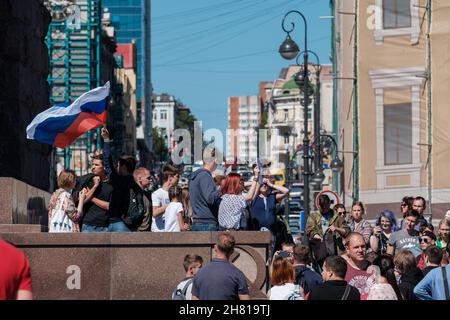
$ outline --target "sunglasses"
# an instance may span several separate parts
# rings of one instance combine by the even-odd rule
[[[426,238],[421,238],[423,237],[419,238],[420,242],[429,243],[430,241],[430,239]]]
[[[344,211],[339,211],[338,214],[340,215],[344,215],[348,212]]]
[[[404,203],[403,204],[402,202],[401,207],[407,207],[408,205]]]

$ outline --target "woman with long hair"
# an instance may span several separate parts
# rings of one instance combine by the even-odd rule
[[[256,197],[259,186],[258,180],[259,172],[257,165],[253,170],[254,177],[250,188],[249,192],[243,195],[244,187],[244,183],[241,175],[234,173],[228,174],[221,189],[222,199],[219,206],[218,216],[219,230],[239,230],[243,228],[246,223],[245,218],[246,220],[245,211],[249,202],[253,201]]]
[[[437,240],[436,242],[438,247],[444,250],[449,242],[450,242],[450,219],[447,218],[443,218],[439,223],[438,227]],[[447,252],[447,254],[450,254],[450,252]]]
[[[395,267],[393,259],[390,255],[382,254],[376,258],[373,262],[374,269],[377,275],[376,279],[376,283],[370,287],[368,296],[367,300],[402,300],[402,296],[398,285],[396,280],[395,273]]]
[[[283,256],[277,254],[274,258],[271,268],[271,278],[272,288],[268,291],[267,295],[270,300],[288,300],[293,299],[289,297],[296,297],[295,300],[303,300],[303,292],[299,288],[299,286],[294,284],[295,280],[295,273],[294,268],[291,262],[287,258],[283,258]]]
[[[49,232],[80,232],[79,222],[83,214],[83,207],[86,197],[87,189],[85,188],[79,192],[78,206],[76,206],[71,194],[72,190],[75,188],[76,182],[76,176],[74,171],[70,170],[64,170],[58,175],[57,182],[58,188],[52,195],[50,201],[48,213],[48,222]],[[100,179],[96,178],[96,183],[95,188]]]
[[[373,251],[379,254],[383,254],[386,253],[388,241],[393,232],[395,232],[398,230],[397,221],[394,212],[387,210],[383,210],[376,218],[376,225],[373,229],[373,233],[370,238],[370,246]]]
[[[372,228],[370,224],[367,220],[363,219],[365,212],[365,207],[361,201],[357,201],[353,203],[351,211],[351,221],[349,225],[352,232],[357,232],[363,235],[366,245],[369,245],[370,237],[372,233]]]
[[[406,224],[404,223],[406,215],[407,215],[408,211],[412,210],[413,200],[414,202],[414,197],[410,196],[406,196],[402,198],[402,199],[400,207],[400,212],[402,219],[400,222],[399,229],[403,229],[404,228]]]

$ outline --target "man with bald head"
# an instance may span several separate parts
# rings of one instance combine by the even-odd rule
[[[347,263],[347,270],[345,278],[349,285],[356,287],[359,291],[361,295],[361,300],[366,300],[370,287],[375,283],[375,275],[374,270],[370,263],[365,259],[366,251],[366,247],[365,240],[362,234],[356,232],[352,232],[346,237],[345,242],[346,252],[343,256]]]

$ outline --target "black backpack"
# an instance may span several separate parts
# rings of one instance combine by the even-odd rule
[[[304,272],[306,271],[306,270],[298,268],[295,268],[295,275],[296,279],[295,280],[295,284],[300,286],[304,291],[304,293],[310,292],[309,291],[306,281]]]
[[[129,206],[126,214],[121,218],[127,226],[134,227],[139,226],[142,222],[145,212],[145,208],[143,196],[143,192],[137,192],[132,188],[130,188],[130,197]]]

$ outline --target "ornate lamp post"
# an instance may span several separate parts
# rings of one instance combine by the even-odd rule
[[[295,24],[291,21],[291,26],[288,30],[285,25],[285,21],[288,15],[292,14],[296,14],[301,17],[304,24],[304,40],[303,63],[303,68],[301,71],[294,75],[294,80],[299,88],[303,88],[304,102],[305,106],[303,110],[304,112],[304,118],[303,116],[304,126],[303,153],[304,171],[303,169],[304,183],[303,199],[304,203],[304,217],[306,222],[308,218],[310,210],[309,205],[310,200],[309,197],[309,177],[312,173],[310,171],[309,164],[310,160],[308,130],[308,113],[309,97],[308,93],[309,89],[308,64],[307,32],[307,22],[305,16],[300,11],[292,10],[285,14],[282,21],[282,28],[287,34],[286,38],[279,48],[279,53],[284,59],[291,60],[297,57],[300,51],[298,45],[294,42],[290,36],[290,34],[295,28]],[[305,233],[305,241],[307,241],[307,237]]]

